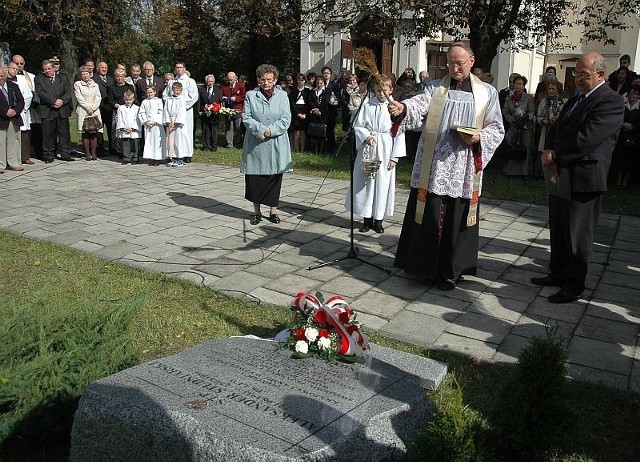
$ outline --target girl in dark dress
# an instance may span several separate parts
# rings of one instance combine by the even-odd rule
[[[305,150],[309,121],[311,118],[311,110],[317,106],[317,102],[311,89],[305,87],[306,79],[304,74],[300,73],[295,76],[294,84],[289,93],[289,98],[291,109],[292,119],[290,128],[293,151],[299,153]]]

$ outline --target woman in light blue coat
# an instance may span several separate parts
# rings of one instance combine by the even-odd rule
[[[292,170],[291,150],[287,131],[291,121],[290,105],[287,92],[275,87],[279,73],[276,67],[268,64],[262,64],[256,70],[259,87],[246,93],[243,110],[242,121],[246,128],[243,147],[241,170],[245,175],[245,198],[253,203],[254,213],[249,222],[256,226],[262,219],[260,207],[262,203],[270,207],[270,214],[267,219],[272,223],[277,224],[281,221],[277,213],[282,181],[282,174]]]

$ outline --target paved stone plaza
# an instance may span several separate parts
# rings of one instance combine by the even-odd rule
[[[15,234],[52,241],[114,261],[180,276],[232,296],[247,296],[264,303],[288,305],[299,290],[343,295],[357,311],[365,326],[389,337],[430,349],[448,349],[489,361],[514,362],[519,351],[535,335],[544,335],[544,322],[556,326],[568,345],[571,377],[640,392],[640,245],[640,218],[606,214],[601,217],[585,298],[575,303],[553,306],[545,298],[556,289],[533,286],[529,277],[544,275],[549,256],[549,237],[546,207],[503,201],[482,200],[480,225],[481,245],[478,277],[466,277],[453,292],[443,292],[412,279],[392,267],[408,192],[399,189],[396,199],[396,215],[385,222],[385,235],[355,233],[355,245],[362,259],[391,271],[391,275],[353,258],[310,271],[308,267],[346,256],[349,249],[349,215],[343,208],[349,182],[285,174],[281,199],[281,224],[274,225],[265,220],[258,227],[248,224],[252,206],[244,198],[244,179],[237,168],[195,164],[179,168],[122,165],[112,160],[80,161],[30,165],[22,172],[8,172],[0,177],[0,194],[4,201],[0,214],[0,227]]]

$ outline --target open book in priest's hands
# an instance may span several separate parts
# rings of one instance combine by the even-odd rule
[[[450,129],[452,130],[450,131],[456,131],[459,133],[465,134],[472,135],[472,136],[478,133],[479,133],[479,129],[475,127],[465,126],[460,126],[452,125]]]

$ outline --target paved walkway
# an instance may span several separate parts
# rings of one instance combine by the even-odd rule
[[[8,172],[0,176],[0,196],[3,200],[0,227],[23,236],[52,241],[108,259],[161,272],[173,273],[231,295],[247,294],[263,302],[287,305],[298,290],[342,294],[353,306],[366,326],[384,335],[422,347],[454,350],[485,360],[512,362],[531,337],[544,334],[544,323],[557,327],[568,345],[571,375],[576,378],[640,392],[640,273],[639,218],[605,214],[601,219],[585,299],[575,303],[554,306],[545,299],[555,288],[540,288],[529,284],[530,277],[544,274],[549,255],[549,238],[546,208],[513,202],[484,200],[481,209],[481,246],[478,277],[468,277],[452,292],[443,292],[408,278],[394,268],[391,275],[353,259],[309,271],[309,266],[346,256],[349,249],[349,216],[343,208],[348,182],[286,174],[284,181],[281,208],[282,224],[275,226],[266,221],[257,226],[249,225],[250,205],[244,198],[244,180],[237,168],[193,164],[182,168],[127,166],[109,160],[77,162],[37,163],[21,172]],[[355,233],[355,245],[362,259],[391,270],[408,192],[398,191],[396,216],[385,221],[386,231],[383,235]]]

